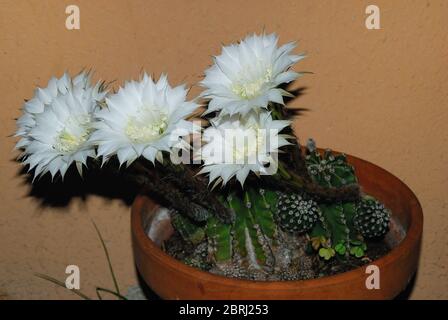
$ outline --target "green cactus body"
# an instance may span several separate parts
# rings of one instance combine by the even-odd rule
[[[321,215],[319,219],[320,220],[316,222],[312,229],[308,233],[311,238],[317,238],[319,237],[330,238],[330,234],[328,230],[329,230],[328,226],[326,225],[324,217]]]
[[[209,244],[212,247],[214,256],[217,262],[226,261],[230,260],[232,256],[231,235],[231,225],[222,223],[217,217],[213,216],[208,219],[206,229],[206,233]]]
[[[266,191],[262,189],[257,192],[251,188],[248,193],[250,203],[252,204],[250,209],[254,218],[256,222],[261,228],[262,232],[269,238],[274,239],[276,231],[276,227],[272,211],[277,201],[277,193],[270,191]]]
[[[352,202],[344,202],[346,203],[326,204],[320,204],[322,215],[311,231],[310,235],[312,239],[322,239],[320,244],[322,247],[319,254],[327,260],[335,254],[344,255],[350,254],[359,257],[363,256],[366,249],[366,244],[362,241],[362,237],[355,222],[357,215],[358,207],[356,203]],[[316,149],[314,141],[310,140],[307,147],[308,151],[306,158],[306,162],[309,174],[313,180],[320,185],[326,187],[338,188],[352,184],[358,184],[354,169],[347,161],[345,155],[341,154],[336,155],[327,149],[322,156]],[[315,247],[318,247],[317,240],[315,240]]]
[[[355,203],[351,202],[348,202],[341,205],[342,206],[346,221],[348,229],[349,229],[349,238],[353,240],[353,239],[357,239],[359,238],[359,234],[355,226],[354,220],[356,213],[356,207]]]
[[[177,213],[171,214],[171,221],[173,226],[179,233],[184,240],[189,242],[195,245],[199,243],[204,240],[205,236],[204,229],[198,226],[191,222],[189,218]]]
[[[313,228],[320,215],[319,208],[316,202],[308,197],[304,194],[287,194],[281,193],[279,196],[277,205],[276,216],[279,226],[285,231],[292,233],[303,233]]]
[[[343,203],[345,204],[322,205],[320,207],[322,214],[320,220],[313,228],[310,234],[311,239],[321,239],[315,249],[321,248],[318,254],[327,260],[334,256],[337,253],[342,256],[350,254],[359,258],[363,256],[367,247],[363,241],[354,225],[354,218],[356,214],[356,207],[354,203]]]
[[[234,226],[233,227],[235,232],[234,234],[237,240],[239,254],[244,257],[249,255],[248,249],[252,249],[258,262],[264,264],[266,257],[261,244],[260,243],[259,234],[261,231],[260,225],[256,223],[253,213],[252,203],[247,192],[245,192],[243,201],[237,196],[232,196],[229,200],[229,205],[235,212],[236,217]],[[257,211],[254,215],[258,215]]]
[[[208,219],[206,232],[208,239],[212,246],[216,262],[222,262],[229,260],[235,255],[250,260],[249,262],[259,265],[265,265],[270,251],[270,247],[276,234],[276,225],[274,221],[273,214],[277,197],[275,192],[262,190],[258,191],[251,189],[242,196],[235,194],[230,195],[225,202],[227,206],[233,210],[235,214],[235,221],[231,224],[225,224],[212,217]]]
[[[364,197],[361,202],[325,203],[318,203],[307,194],[287,194],[267,190],[249,189],[241,194],[233,193],[225,199],[221,196],[219,200],[234,214],[235,220],[229,224],[223,222],[215,216],[210,216],[207,220],[205,230],[188,218],[176,214],[173,218],[173,225],[185,240],[198,245],[206,238],[208,243],[208,257],[222,265],[230,261],[245,263],[265,270],[275,265],[274,253],[277,248],[277,236],[285,233],[278,230],[277,225],[284,231],[291,233],[300,233],[307,232],[311,239],[310,248],[316,250],[323,259],[328,260],[336,255],[343,256],[352,255],[359,258],[363,257],[367,248],[364,238],[377,237],[385,234],[389,221],[389,211],[375,199]],[[334,155],[328,150],[321,156],[315,149],[309,148],[306,163],[311,177],[315,182],[324,187],[338,188],[358,182],[353,167],[348,164],[344,155]],[[211,261],[197,255],[189,261],[191,265],[202,265]]]
[[[343,154],[333,154],[331,150],[327,149],[321,157],[320,153],[313,147],[308,146],[308,153],[305,159],[309,174],[313,180],[321,186],[338,188],[343,186],[357,183],[357,180],[354,169],[351,165],[347,163],[346,156]]]
[[[228,201],[229,206],[234,210],[235,214],[235,221],[232,227],[234,237],[234,241],[235,249],[243,257],[247,256],[246,245],[246,215],[247,211],[244,207],[243,203],[235,196],[229,196]]]
[[[335,245],[339,243],[346,243],[349,238],[350,231],[347,225],[347,221],[344,214],[344,210],[342,205],[321,205],[320,208],[323,216],[325,220],[325,227],[328,228],[332,244]]]
[[[387,233],[389,227],[390,217],[390,213],[388,209],[384,207],[385,206],[375,199],[371,197],[364,197],[360,202],[357,207],[357,211],[354,220],[354,225],[364,237],[369,238],[375,238],[383,236]]]

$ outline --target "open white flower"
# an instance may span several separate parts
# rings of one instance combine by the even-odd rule
[[[17,130],[15,136],[21,137],[16,146],[17,149],[25,149],[33,139],[29,136],[29,132],[35,125],[35,119],[36,115],[42,113],[47,105],[51,105],[54,100],[58,97],[71,93],[82,103],[89,103],[95,101],[99,102],[99,101],[103,100],[107,92],[102,90],[101,89],[101,83],[99,82],[94,86],[91,85],[90,78],[90,72],[86,71],[82,72],[72,79],[67,72],[60,78],[53,77],[48,83],[47,88],[36,88],[34,97],[26,102],[25,103],[23,109],[23,113],[21,117],[17,119]]]
[[[87,142],[91,129],[92,116],[97,103],[103,99],[107,92],[102,91],[99,81],[94,87],[90,83],[90,73],[82,72],[72,80],[66,72],[60,79],[52,77],[46,88],[37,88],[34,97],[25,103],[23,114],[17,121],[18,128],[15,136],[21,137],[15,148],[23,150],[21,157],[25,165],[29,165],[29,170],[35,168],[34,177],[50,172],[53,178],[59,172],[63,177],[72,163],[76,163],[79,172],[81,173],[83,163],[85,166],[87,157],[95,157],[95,151]]]
[[[77,96],[75,92],[69,91],[65,94],[56,96],[44,109],[41,113],[34,114],[34,125],[26,135],[29,140],[24,150],[24,164],[29,166],[29,170],[35,168],[34,177],[50,172],[53,178],[59,171],[63,178],[71,163],[75,163],[81,175],[82,172],[82,165],[86,165],[87,157],[95,157],[95,150],[87,141],[92,130],[92,120],[93,112],[97,104],[95,100],[89,99],[85,99],[81,96]]]
[[[201,149],[198,153],[205,164],[199,173],[202,174],[209,173],[209,179],[210,183],[216,180],[217,185],[221,182],[224,186],[232,177],[236,176],[237,180],[243,185],[248,175],[251,171],[258,175],[274,174],[278,163],[277,155],[280,147],[290,144],[287,140],[290,136],[278,133],[284,128],[290,125],[290,121],[284,120],[273,120],[269,112],[265,111],[259,113],[251,112],[243,116],[231,115],[221,116],[211,120],[211,126],[204,130],[203,139],[206,144]]]
[[[98,146],[98,155],[103,157],[103,162],[117,154],[120,164],[126,163],[128,165],[141,156],[154,163],[156,159],[161,162],[163,158],[162,151],[171,151],[171,147],[178,147],[182,142],[182,137],[200,129],[191,122],[185,120],[198,106],[195,102],[186,101],[187,89],[183,85],[172,88],[168,83],[166,75],[162,75],[156,84],[148,75],[144,74],[143,79],[139,82],[135,81],[127,82],[117,93],[106,98],[107,107],[97,112],[95,126],[96,130],[92,135],[90,141]]]
[[[295,47],[295,43],[289,43],[277,48],[278,38],[276,34],[264,35],[254,35],[245,37],[240,43],[222,47],[222,55],[215,57],[215,64],[205,71],[205,78],[200,82],[206,89],[201,95],[210,100],[207,113],[220,110],[222,115],[239,113],[244,115],[253,109],[267,108],[269,102],[273,102],[283,104],[283,96],[290,95],[285,91],[277,87],[281,84],[291,82],[298,77],[299,73],[289,70],[291,66],[303,58],[303,55],[291,55],[290,53]]]

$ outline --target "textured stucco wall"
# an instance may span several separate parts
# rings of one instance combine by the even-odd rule
[[[30,98],[36,85],[44,85],[52,75],[61,75],[65,69],[75,72],[84,67],[94,67],[97,76],[118,83],[137,76],[143,68],[155,75],[166,71],[173,83],[185,82],[192,86],[201,76],[202,72],[210,63],[210,55],[218,54],[221,44],[237,40],[249,32],[274,31],[280,35],[280,42],[299,40],[299,51],[305,51],[310,56],[296,68],[315,72],[298,81],[293,87],[305,87],[304,94],[291,103],[295,106],[307,109],[296,121],[296,129],[302,140],[313,136],[320,146],[342,150],[369,160],[396,174],[416,192],[423,206],[425,215],[424,240],[419,272],[411,298],[448,298],[448,280],[446,246],[448,242],[447,200],[448,180],[447,150],[448,142],[448,37],[447,28],[448,2],[443,0],[361,1],[267,1],[105,1],[21,1],[0,1],[0,142],[0,296],[7,298],[75,298],[71,294],[32,276],[35,271],[63,278],[66,264],[78,264],[81,268],[82,289],[92,295],[94,285],[112,287],[104,257],[90,220],[94,219],[100,227],[108,245],[121,286],[125,288],[136,283],[135,274],[130,247],[129,209],[122,200],[93,195],[86,198],[74,197],[66,206],[41,204],[38,198],[27,196],[31,187],[17,174],[21,167],[12,160],[16,154],[11,152],[15,140],[6,136],[14,131],[14,121],[24,98]],[[65,27],[65,6],[78,3],[81,10],[81,31],[67,31]],[[376,3],[381,9],[381,30],[367,30],[364,26],[365,6]],[[195,86],[191,92],[191,98],[200,91]]]

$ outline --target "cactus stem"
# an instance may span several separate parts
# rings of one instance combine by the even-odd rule
[[[247,253],[249,264],[250,267],[255,269],[260,270],[262,269],[260,265],[258,264],[254,247],[252,243],[248,228],[246,226],[244,230],[245,240],[245,245]]]
[[[292,177],[287,171],[284,166],[282,162],[279,162],[278,164],[278,168],[280,175],[284,178],[291,181]]]

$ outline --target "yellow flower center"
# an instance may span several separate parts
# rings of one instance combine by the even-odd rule
[[[261,90],[265,84],[270,82],[272,78],[272,69],[268,68],[263,76],[257,79],[252,81],[246,82],[242,80],[238,81],[234,84],[233,84],[231,89],[233,93],[244,99],[251,99],[256,97],[261,94]],[[245,72],[242,72],[242,77],[245,77]]]
[[[56,139],[56,142],[54,146],[55,149],[62,153],[71,153],[77,150],[86,142],[91,131],[89,127],[90,122],[90,118],[86,117],[85,118],[79,119],[72,118],[67,120],[66,128],[62,129]]]
[[[152,109],[144,108],[139,112],[139,116],[130,117],[127,124],[125,128],[125,132],[129,139],[135,143],[145,143],[153,141],[157,139],[164,133],[167,128],[168,124],[168,119],[166,114],[162,112],[153,109],[157,108],[150,108]]]

